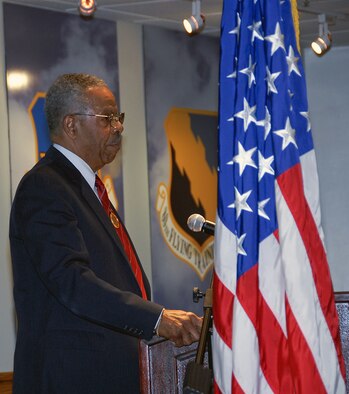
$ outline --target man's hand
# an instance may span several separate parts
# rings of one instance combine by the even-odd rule
[[[185,345],[189,345],[194,342],[199,340],[202,323],[202,318],[191,312],[187,312],[180,310],[168,310],[164,309],[162,317],[158,328],[158,332],[159,336],[166,338],[172,341],[178,347]]]

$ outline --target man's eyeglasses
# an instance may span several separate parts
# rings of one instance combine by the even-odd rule
[[[111,127],[113,127],[113,128],[117,127],[119,121],[122,125],[124,123],[125,115],[124,111],[123,113],[118,113],[109,115],[97,114],[76,113],[70,115],[87,116],[92,116],[96,117],[103,118],[107,119]]]

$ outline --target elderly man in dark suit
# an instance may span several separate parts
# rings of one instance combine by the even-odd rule
[[[150,339],[155,333],[171,340],[178,346],[187,345],[199,339],[202,320],[193,313],[166,309],[162,306],[150,301],[150,287],[126,230],[116,211],[109,201],[105,188],[95,172],[114,159],[120,148],[124,114],[119,113],[114,96],[103,80],[87,74],[67,74],[58,78],[47,93],[45,110],[53,145],[46,154],[23,178],[18,187],[12,208],[10,222],[10,241],[13,266],[15,303],[18,319],[18,329],[14,369],[14,393],[38,394],[43,393],[78,394],[139,393],[138,339]]]

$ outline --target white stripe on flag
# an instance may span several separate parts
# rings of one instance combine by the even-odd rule
[[[319,302],[309,260],[301,237],[296,224],[277,184],[276,191],[276,202],[279,226],[279,236],[281,248],[282,262],[284,270],[286,282],[286,292],[291,309],[296,320],[306,340],[314,358],[321,377],[328,393],[345,393],[345,387],[344,382],[339,368],[336,350]]]
[[[236,279],[237,273],[236,269],[237,261],[237,241],[236,237],[223,223],[217,214],[216,221],[215,234],[215,238],[220,240],[220,244],[215,243],[214,247],[215,265],[215,271],[217,275],[223,284],[235,295],[236,291]],[[221,247],[222,244],[225,247]]]
[[[234,303],[233,332],[232,349],[234,350],[233,355],[233,373],[242,390],[246,393],[273,393],[265,378],[260,367],[259,349],[258,340],[255,329],[245,311],[236,297],[235,296]]]
[[[222,393],[231,393],[232,377],[232,362],[233,360],[232,351],[225,343],[219,335],[214,325],[213,326],[212,346],[215,350],[212,355],[215,374],[215,380]]]
[[[322,243],[325,249],[324,239],[324,235],[323,230],[321,224],[321,214],[319,194],[319,182],[318,177],[316,159],[315,152],[316,151],[312,150],[307,153],[300,156],[304,189],[304,193],[310,209],[318,230]]]
[[[285,283],[281,261],[280,246],[277,240],[273,234],[272,234],[262,241],[259,246],[259,264],[258,268],[259,280],[259,288],[262,295],[281,327],[286,338],[287,336],[286,320],[285,311]]]

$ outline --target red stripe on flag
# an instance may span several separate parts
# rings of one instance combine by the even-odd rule
[[[222,394],[221,390],[220,389],[215,380],[214,381],[213,387],[214,389],[214,394]]]
[[[293,314],[287,299],[286,300],[286,307],[287,323],[288,339],[290,346],[290,350],[289,359],[295,386],[295,393],[315,393],[319,394],[327,392],[325,388],[314,359],[307,342],[301,331]]]
[[[245,394],[245,393],[240,386],[238,382],[235,378],[236,377],[232,376],[232,388],[231,392],[235,394]]]
[[[212,307],[214,323],[217,331],[219,335],[225,343],[231,350],[232,346],[232,322],[233,308],[234,296],[220,280],[218,276],[214,272],[213,285],[213,303]]]
[[[292,380],[291,371],[289,365],[288,345],[287,340],[277,320],[258,289],[258,266],[257,264],[240,277],[237,284],[237,294],[239,301],[250,319],[256,331],[258,338],[259,348],[260,366],[267,381],[274,393],[294,393],[294,386]]]
[[[342,376],[345,377],[345,366],[341,351],[341,347],[338,316],[335,306],[333,291],[330,273],[325,251],[315,222],[303,193],[303,183],[300,163],[297,164],[278,177],[277,181],[284,198],[293,216],[302,239],[309,259],[315,285],[322,310],[333,339],[336,349]]]

